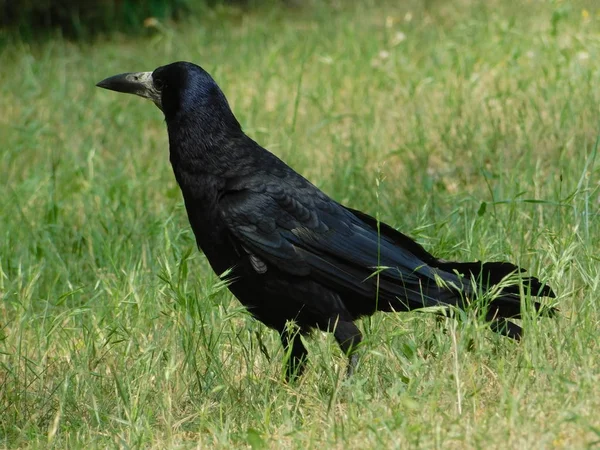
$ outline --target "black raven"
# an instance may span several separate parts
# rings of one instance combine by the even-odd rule
[[[364,213],[339,204],[245,134],[218,85],[204,69],[189,62],[176,62],[149,72],[119,74],[101,81],[96,86],[115,91],[134,94],[151,99],[164,113],[168,131],[171,164],[184,199],[190,223],[198,244],[216,273],[221,275],[230,269],[229,288],[254,317],[280,333],[283,345],[290,352],[286,374],[288,378],[301,373],[307,359],[307,350],[288,322],[294,322],[300,335],[316,328],[332,332],[344,353],[349,357],[348,373],[352,374],[357,362],[356,348],[362,337],[354,321],[377,311],[405,311],[434,306],[464,308],[482,292],[497,291],[487,306],[486,318],[495,331],[516,339],[521,336],[522,329],[506,318],[521,318],[521,289],[535,296],[555,297],[552,289],[534,277],[523,277],[524,270],[508,262],[451,262],[435,258],[420,245],[400,232]],[[518,275],[508,282],[503,280],[512,273]],[[536,310],[544,309],[536,301]]]

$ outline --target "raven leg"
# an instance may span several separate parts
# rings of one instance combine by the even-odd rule
[[[358,363],[358,356],[356,352],[358,346],[362,340],[362,334],[356,325],[352,322],[346,322],[338,321],[332,325],[334,336],[343,352],[348,356],[349,360],[347,371],[347,375],[348,377],[352,376]]]
[[[284,359],[286,363],[286,381],[291,381],[301,376],[304,371],[308,357],[308,353],[301,340],[299,331],[286,327],[280,334],[281,339],[284,349],[285,355]]]

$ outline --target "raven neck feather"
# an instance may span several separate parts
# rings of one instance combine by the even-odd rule
[[[206,173],[225,177],[238,175],[246,167],[245,160],[254,160],[253,155],[258,145],[244,134],[236,120],[226,120],[221,116],[207,117],[202,114],[195,114],[191,115],[183,115],[167,121],[170,149],[170,159],[174,168],[183,167],[197,174]]]

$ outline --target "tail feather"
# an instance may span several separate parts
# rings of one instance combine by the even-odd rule
[[[491,286],[499,284],[509,275],[517,273],[521,274],[526,272],[526,270],[508,262],[453,262],[440,260],[437,267],[443,270],[451,272],[457,271],[470,279],[474,279],[483,284]],[[502,293],[513,294],[520,294],[520,285],[533,296],[556,298],[556,296],[551,287],[543,283],[538,278],[531,276],[521,278],[520,284],[513,284],[503,287]]]
[[[437,259],[417,242],[386,224],[360,211],[347,208],[355,216],[374,229],[390,242],[410,252],[425,264],[449,275],[456,272],[479,285],[483,291],[487,292],[495,286],[500,286],[498,296],[491,301],[487,318],[493,331],[518,340],[523,332],[519,326],[507,320],[507,318],[521,318],[521,291],[534,297],[557,297],[551,287],[532,276],[523,276],[526,270],[508,262],[456,262]],[[389,287],[389,310],[407,310],[420,307],[450,304],[462,307],[461,297],[467,297],[473,293],[466,283],[455,289],[441,289],[431,283],[426,283],[428,288],[421,296],[414,290],[407,292]],[[557,308],[545,306],[538,302],[533,302],[533,306],[540,315],[552,316],[557,312]],[[445,281],[456,282],[457,276],[447,276]],[[399,297],[409,300],[406,304],[399,301]]]
[[[502,318],[493,320],[490,324],[490,328],[495,332],[500,334],[511,338],[515,340],[520,340],[522,336],[523,332],[522,328],[514,323],[506,319]]]
[[[521,290],[535,297],[548,297],[555,298],[556,296],[551,287],[544,283],[534,276],[521,276],[526,270],[508,262],[459,262],[439,261],[436,267],[447,272],[456,272],[471,280],[475,281],[486,293],[495,286],[500,286],[497,297],[493,298],[490,303],[487,315],[492,330],[506,336],[516,339],[520,339],[522,332],[522,328],[506,319],[521,319]],[[557,312],[556,308],[543,305],[536,301],[531,304],[539,314],[545,316],[552,316]]]

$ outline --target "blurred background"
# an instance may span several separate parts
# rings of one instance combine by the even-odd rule
[[[225,6],[249,9],[258,7],[273,6],[280,2],[291,7],[302,5],[301,0],[97,0],[89,1],[67,0],[26,0],[22,1],[0,0],[0,26],[9,28],[23,36],[32,37],[52,31],[58,31],[67,36],[79,38],[91,36],[100,32],[115,31],[130,33],[140,32],[146,26],[149,18],[161,20],[178,20],[185,17],[206,15],[219,6]]]

